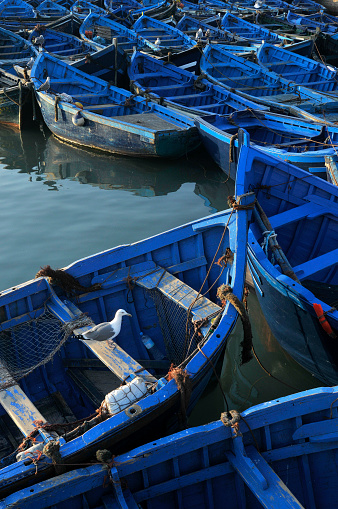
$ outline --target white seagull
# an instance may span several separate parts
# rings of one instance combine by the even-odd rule
[[[38,91],[48,91],[50,88],[50,77],[47,77],[46,81],[42,84],[40,86],[37,90]]]
[[[109,322],[104,322],[94,326],[89,330],[82,334],[82,337],[87,340],[102,341],[106,340],[109,346],[109,341],[115,338],[121,331],[122,319],[123,316],[133,316],[122,309],[118,309],[113,320]]]

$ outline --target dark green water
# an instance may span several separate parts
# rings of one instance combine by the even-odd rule
[[[108,156],[70,146],[41,131],[17,133],[0,127],[0,206],[1,228],[0,259],[0,290],[6,289],[33,278],[40,267],[49,264],[54,269],[63,267],[78,259],[117,245],[133,242],[228,207],[226,198],[234,192],[234,186],[202,150],[176,161],[145,160]],[[221,382],[230,408],[242,410],[254,404],[298,391],[320,385],[282,350],[272,335],[261,313],[255,294],[249,295],[249,310],[254,333],[254,346],[265,372],[255,358],[244,366],[239,366],[239,344],[242,339],[241,324],[237,326],[227,346],[223,364]],[[190,419],[190,425],[196,425],[218,419],[225,406],[223,395],[215,378],[210,384]]]

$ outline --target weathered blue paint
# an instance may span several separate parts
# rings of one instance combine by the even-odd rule
[[[85,54],[94,54],[100,47],[92,42],[86,42],[72,35],[44,27],[37,27],[29,33],[29,40],[35,47],[34,40],[41,35],[44,37],[43,50],[61,59],[70,60],[81,57]]]
[[[243,412],[237,430],[225,426],[221,420],[207,425],[189,429],[149,443],[116,457],[109,471],[113,484],[107,484],[108,467],[103,465],[93,465],[86,468],[80,468],[17,491],[0,502],[0,509],[25,507],[25,509],[71,509],[75,507],[91,509],[112,508],[136,509],[139,504],[150,506],[155,509],[186,507],[221,507],[226,497],[226,505],[235,508],[258,509],[312,508],[324,509],[335,500],[335,483],[337,454],[337,401],[338,391],[336,387],[314,389],[257,405]]]
[[[69,10],[56,2],[54,2],[51,0],[45,0],[39,4],[36,8],[36,13],[37,11],[38,16],[43,17],[51,18],[52,17],[59,18],[68,14],[69,14]]]
[[[72,369],[67,361],[75,360],[77,364],[94,362],[92,370],[98,369],[102,376],[112,371],[120,378],[131,379],[137,374],[148,380],[161,379],[167,371],[151,369],[151,373],[143,369],[142,362],[134,359],[149,359],[149,354],[140,338],[140,331],[146,331],[170,362],[172,346],[183,349],[186,319],[172,331],[170,345],[165,339],[167,332],[162,327],[173,326],[173,322],[160,323],[153,300],[148,292],[148,288],[155,286],[152,291],[161,293],[168,303],[177,303],[178,292],[185,292],[182,302],[186,312],[192,303],[186,291],[189,287],[194,298],[204,282],[204,299],[193,306],[195,317],[204,316],[207,308],[218,310],[216,292],[219,284],[230,284],[235,295],[242,297],[245,271],[247,222],[251,211],[241,210],[218,213],[131,245],[120,246],[78,261],[64,269],[85,287],[100,282],[102,287],[89,292],[86,288],[72,297],[55,284],[51,287],[46,278],[39,278],[0,293],[0,310],[1,328],[10,332],[15,325],[21,325],[11,337],[16,342],[6,361],[13,360],[24,346],[24,332],[32,319],[37,319],[44,314],[46,305],[62,323],[76,317],[79,310],[91,317],[94,323],[111,320],[118,308],[125,308],[133,316],[126,319],[116,342],[118,346],[111,350],[104,344],[85,343],[74,336],[68,339],[51,362],[36,369],[24,379],[16,405],[28,399],[38,408],[40,399],[51,397],[57,390],[78,420],[92,414],[96,408],[84,386],[75,384],[70,374]],[[174,379],[167,382],[162,380],[155,389],[137,402],[137,413],[120,412],[60,446],[63,462],[71,464],[89,460],[97,449],[108,448],[117,453],[177,429],[180,421],[180,393]],[[220,357],[237,318],[237,311],[228,302],[221,312],[219,325],[212,331],[206,322],[201,332],[207,334],[200,345],[201,351],[194,344],[188,347],[189,359],[182,364],[190,376],[192,391],[187,413],[191,412],[212,374],[211,360],[214,365]],[[39,466],[36,474],[34,464],[25,464],[23,460],[15,463],[15,457],[9,456],[6,461],[11,464],[0,469],[0,498],[54,474],[52,464],[47,457]],[[228,246],[233,254],[233,261],[224,268],[213,264],[218,245],[220,257]],[[29,404],[20,406],[26,418],[24,429],[28,429],[30,412],[32,408]],[[7,443],[3,454],[7,456],[14,451],[5,434],[0,437]],[[251,204],[255,196],[251,193],[240,198],[243,205]],[[128,276],[135,277],[135,286],[131,290],[125,281]],[[38,352],[39,328],[36,324],[35,345]],[[163,278],[154,277],[161,266]],[[5,409],[0,409],[0,418],[6,415]],[[102,364],[95,368],[100,359]],[[48,416],[41,412],[46,421]]]
[[[211,156],[226,174],[230,174],[231,178],[235,180],[236,176],[238,156],[238,140],[232,137],[238,133],[239,128],[245,129],[252,137],[251,145],[269,154],[296,165],[307,171],[317,168],[323,173],[325,157],[335,155],[336,151],[335,147],[338,140],[338,129],[333,126],[324,126],[297,118],[274,114],[267,112],[251,112],[232,113],[229,119],[218,116],[202,117],[194,120],[198,128],[204,145]]]
[[[207,75],[208,79],[229,89],[235,89],[237,94],[247,97],[271,106],[280,106],[288,109],[296,116],[306,116],[308,112],[316,116],[311,118],[318,121],[320,117],[325,118],[325,122],[337,120],[338,102],[337,97],[316,91],[282,77],[275,72],[269,71],[261,65],[256,64],[222,49],[221,45],[210,45],[204,48],[200,63],[201,71]],[[291,52],[293,62],[297,55]]]
[[[337,79],[338,71],[336,68],[301,55],[296,54],[287,50],[270,44],[262,44],[257,53],[258,63],[265,68],[280,75],[285,78],[312,90],[329,94],[337,92],[338,88],[338,83]]]
[[[22,0],[3,0],[0,4],[0,18],[36,18],[36,13],[32,5]]]
[[[44,120],[51,131],[57,136],[69,142],[110,152],[134,156],[179,157],[196,148],[200,143],[198,133],[191,119],[179,113],[151,102],[146,102],[142,97],[133,97],[131,92],[111,86],[106,82],[94,76],[90,76],[79,70],[44,53],[37,58],[30,75],[36,89],[44,82],[46,73],[52,78],[49,92],[37,92],[37,96]],[[79,109],[77,105],[60,100],[55,107],[55,94],[63,92],[71,96],[75,102],[80,101],[83,106],[80,113],[84,120],[84,125],[74,125],[73,120]]]
[[[319,379],[328,384],[336,384],[338,380],[338,348],[336,339],[328,335],[321,326],[313,308],[313,303],[321,304],[327,320],[336,332],[338,328],[338,311],[332,306],[338,282],[338,188],[327,182],[289,164],[276,159],[250,146],[248,139],[248,135],[244,133],[244,144],[241,149],[238,165],[236,185],[236,192],[241,193],[245,190],[253,189],[271,224],[271,228],[266,227],[267,234],[272,227],[272,236],[276,231],[278,243],[282,248],[299,282],[284,274],[279,266],[275,262],[271,249],[267,245],[257,220],[250,227],[248,242],[248,258],[261,307],[275,337],[294,359]]]

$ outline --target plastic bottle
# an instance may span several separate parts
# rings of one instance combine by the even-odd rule
[[[149,353],[151,358],[155,360],[160,360],[164,359],[164,355],[155,344],[151,338],[147,335],[142,332],[140,332],[141,339],[143,343],[147,349]]]

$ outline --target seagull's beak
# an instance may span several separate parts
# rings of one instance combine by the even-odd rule
[[[128,313],[126,313],[126,316],[128,316],[132,317],[132,315]]]

